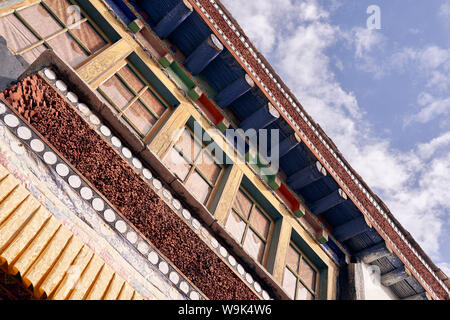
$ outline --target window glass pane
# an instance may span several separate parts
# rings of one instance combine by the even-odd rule
[[[141,97],[142,101],[159,117],[165,112],[166,108],[149,90],[148,91],[147,89]]]
[[[44,2],[52,11],[66,26],[75,23],[83,18],[79,10],[76,10],[77,6],[73,6],[66,0],[45,0]]]
[[[299,275],[301,280],[307,285],[310,289],[315,290],[315,287],[316,273],[312,267],[303,259],[302,260]]]
[[[125,86],[119,79],[117,76],[113,76],[100,86],[100,88],[112,101],[119,109],[123,108],[132,100],[134,96]]]
[[[137,101],[124,112],[124,114],[131,123],[133,123],[142,134],[146,135],[152,127],[156,121],[156,120],[144,106],[138,101]]]
[[[235,199],[234,204],[235,209],[246,218],[248,218],[252,203],[246,195],[240,190],[239,189]]]
[[[296,288],[297,279],[293,273],[287,268],[286,267],[284,271],[283,282],[283,287],[291,298],[293,299],[295,298],[295,294]]]
[[[97,32],[90,24],[89,22],[85,22],[71,29],[71,31],[78,39],[83,45],[89,49],[91,53],[95,53],[106,45],[106,43],[103,39]]]
[[[206,203],[210,193],[211,189],[210,187],[204,179],[195,171],[194,171],[188,179],[186,183],[186,187],[200,202],[204,204]]]
[[[286,260],[286,264],[292,268],[295,272],[298,272],[298,269],[300,256],[296,250],[290,245],[288,248],[287,253]]]
[[[8,47],[12,49],[13,51],[18,52],[34,43],[38,42],[38,38],[16,17],[12,14],[8,15],[0,18],[0,35],[6,39]]]
[[[263,257],[264,251],[264,242],[250,229],[248,229],[244,242],[243,246],[250,255],[256,260],[260,262],[261,262]]]
[[[207,150],[203,150],[202,155],[196,160],[196,164],[201,173],[207,178],[210,183],[215,184],[221,170],[221,166],[220,168],[215,162],[214,159],[210,156],[208,151]]]
[[[190,133],[187,129],[185,129],[176,144],[177,149],[182,152],[184,156],[192,162],[197,158],[197,156],[201,150],[201,147],[199,143],[195,141],[191,134]]]
[[[225,227],[238,242],[240,243],[242,242],[242,238],[244,233],[246,224],[245,223],[233,210],[229,214]]]
[[[64,33],[48,41],[48,43],[61,58],[67,63],[71,66],[74,67],[84,61],[88,57],[84,51],[68,33]]]
[[[172,148],[171,151],[165,158],[163,162],[171,172],[172,172],[176,175],[177,175],[183,182],[189,172],[189,170],[191,167],[181,155],[176,150]]]
[[[118,73],[133,90],[137,93],[143,89],[145,85],[144,84],[132,70],[129,66],[124,66],[124,67],[120,69]]]
[[[48,12],[44,7],[38,4],[19,11],[19,13],[26,22],[42,37],[46,37],[62,29],[61,25],[56,21],[54,19]]]
[[[250,218],[250,223],[255,230],[266,239],[267,239],[268,234],[270,225],[270,220],[255,206],[254,205]]]
[[[314,296],[299,282],[298,281],[297,294],[296,300],[314,300]]]
[[[36,60],[39,56],[46,48],[44,45],[40,45],[28,51],[21,55],[25,60],[26,62],[30,63],[30,64]]]

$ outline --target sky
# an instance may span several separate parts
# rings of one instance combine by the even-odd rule
[[[450,275],[450,154],[450,0],[256,0],[222,0],[255,45],[265,56],[307,111],[332,139],[352,166],[388,206],[393,214],[414,237],[433,260],[446,274]],[[374,20],[376,12],[367,9],[374,5],[379,8],[379,20]]]

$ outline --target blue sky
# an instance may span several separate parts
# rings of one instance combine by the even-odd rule
[[[306,109],[333,140],[347,159],[416,239],[432,259],[449,275],[450,271],[450,205],[450,0],[432,0],[428,1],[410,0],[222,0],[258,48],[263,53]],[[366,11],[370,5],[379,5],[381,16],[381,30],[369,30],[366,22],[370,15]]]

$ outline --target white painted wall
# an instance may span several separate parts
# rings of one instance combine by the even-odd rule
[[[375,266],[365,264],[361,262],[356,265],[355,272],[355,283],[356,281],[358,299],[371,300],[396,300],[397,298],[394,294],[391,289],[382,285],[380,281],[380,274],[379,269]]]

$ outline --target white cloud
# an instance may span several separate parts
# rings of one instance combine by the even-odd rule
[[[435,152],[444,148],[448,136],[443,136],[405,152],[401,152],[392,147],[390,141],[379,138],[372,128],[353,93],[345,90],[337,80],[331,68],[336,59],[330,59],[327,50],[339,41],[346,44],[351,43],[355,49],[355,59],[381,74],[385,74],[385,66],[381,66],[371,59],[370,53],[384,44],[385,39],[382,34],[357,28],[342,30],[337,26],[330,23],[330,9],[326,10],[316,0],[300,1],[272,1],[268,0],[252,1],[225,0],[224,2],[254,42],[263,52],[275,68],[302,103],[305,108],[333,140],[352,165],[389,206],[394,214],[413,235],[431,256],[441,259],[439,254],[440,238],[444,223],[449,221],[450,204],[448,191],[440,190],[450,190],[450,151]],[[398,70],[402,69],[406,72],[413,62],[431,74],[436,71],[435,81],[444,76],[448,65],[448,51],[432,46],[422,50],[407,48],[392,56],[388,68]],[[419,100],[424,104],[420,105],[431,110],[417,113],[417,119],[424,119],[434,117],[436,113],[444,114],[441,108],[431,106],[437,100],[432,96],[422,95]],[[260,30],[251,24],[256,16],[269,25]]]
[[[439,263],[438,266],[448,277],[450,274],[450,263],[448,263],[442,262],[444,263]]]
[[[450,17],[450,1],[448,1],[444,3],[440,6],[439,12],[439,15],[443,17]]]
[[[405,124],[409,125],[414,122],[427,123],[437,118],[450,114],[450,98],[436,98],[428,93],[421,93],[418,98],[418,105],[422,107],[420,111],[410,116],[405,119]]]
[[[376,29],[371,29],[358,27],[354,27],[352,31],[352,36],[356,51],[355,50],[356,57],[361,58],[366,54],[371,52],[374,48],[378,48],[385,40],[384,36]]]
[[[418,145],[417,149],[420,154],[419,156],[424,159],[428,159],[432,157],[437,151],[445,147],[450,146],[450,132],[446,132],[440,136],[433,139],[430,142],[421,144]]]

